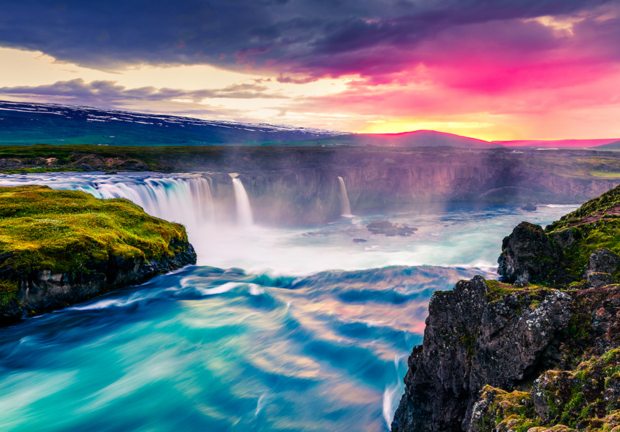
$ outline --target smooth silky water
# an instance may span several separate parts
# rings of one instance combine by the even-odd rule
[[[25,431],[175,431],[179,430],[222,431],[387,431],[402,392],[407,357],[413,346],[421,342],[429,298],[435,290],[451,289],[456,281],[478,274],[493,278],[502,240],[522,220],[546,225],[577,206],[540,206],[537,212],[527,213],[514,206],[466,205],[426,205],[416,211],[348,217],[324,226],[281,229],[259,227],[242,218],[226,223],[219,221],[208,179],[193,175],[125,174],[118,176],[58,174],[54,175],[0,176],[0,185],[45,184],[61,189],[81,189],[101,198],[128,197],[154,215],[183,223],[199,255],[198,264],[158,277],[140,286],[123,289],[54,313],[47,314],[0,331],[0,430]],[[384,218],[420,229],[411,237],[371,236],[363,225]],[[368,240],[364,243],[353,243],[354,238]]]

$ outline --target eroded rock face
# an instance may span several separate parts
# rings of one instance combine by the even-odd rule
[[[593,272],[612,273],[616,271],[620,265],[620,257],[606,248],[602,248],[595,251],[590,255],[588,265],[587,272]]]
[[[608,287],[571,292],[570,310],[571,318],[568,326],[542,355],[539,364],[536,379],[520,390],[511,391],[506,388],[485,386],[479,399],[473,407],[468,432],[524,430],[532,431],[557,430],[562,425],[571,425],[576,430],[612,430],[620,424],[620,355],[620,286]],[[543,358],[556,349],[555,361],[545,362]]]
[[[9,325],[25,318],[65,307],[120,287],[142,283],[154,277],[196,262],[196,253],[190,243],[177,240],[173,240],[170,245],[171,249],[177,251],[174,256],[145,262],[143,258],[125,259],[117,257],[113,257],[106,261],[100,262],[94,261],[87,266],[87,271],[71,273],[53,273],[49,270],[37,271],[28,273],[16,272],[10,269],[3,269],[1,276],[5,279],[15,280],[18,284],[17,302],[11,302],[0,309],[0,326]]]
[[[605,248],[602,248],[594,251],[590,256],[585,274],[585,276],[592,287],[599,288],[616,282],[613,276],[620,266],[620,257],[611,251]]]
[[[562,250],[559,246],[555,245],[540,226],[526,222],[521,222],[508,237],[504,238],[502,245],[502,253],[498,260],[498,272],[504,281],[520,286],[530,283],[548,283],[555,285],[572,281],[565,268]]]
[[[392,431],[406,432],[429,431],[460,431],[468,429],[473,407],[486,383],[501,388],[510,389],[524,380],[543,362],[552,362],[558,350],[553,347],[558,333],[566,328],[570,319],[571,296],[558,290],[548,289],[525,290],[510,295],[498,296],[495,288],[489,287],[483,278],[477,276],[470,281],[460,281],[452,292],[439,292],[434,294],[429,304],[429,315],[427,319],[423,345],[415,348],[408,361],[409,370],[405,378],[406,389],[392,423]]]

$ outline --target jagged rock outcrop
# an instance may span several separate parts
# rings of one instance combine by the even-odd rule
[[[571,288],[601,287],[619,281],[620,254],[620,188],[617,187],[587,202],[577,210],[565,216],[543,229],[539,226],[526,222],[519,224],[503,242],[498,271],[504,281],[522,286],[528,282],[566,288],[572,283]]]
[[[474,406],[469,424],[469,432],[525,430],[532,432],[555,430],[619,431],[620,421],[620,286],[612,286],[603,288],[572,292],[570,324],[566,330],[560,334],[558,349],[558,362],[551,365],[543,365],[536,380],[521,390],[514,390],[488,385],[483,388],[479,399]]]
[[[542,288],[527,289],[505,295],[506,287],[494,281],[486,281],[478,276],[471,280],[458,282],[453,291],[435,293],[430,301],[423,345],[415,347],[408,361],[409,370],[405,378],[406,389],[392,423],[392,432],[443,431],[460,431],[468,429],[473,407],[482,388],[488,384],[501,388],[510,389],[530,378],[540,365],[556,361],[558,336],[569,325],[571,296],[559,290]]]
[[[406,388],[392,425],[392,431],[478,432],[527,430],[533,432],[563,424],[568,430],[600,430],[593,427],[610,426],[608,430],[620,424],[620,286],[614,286],[570,292],[540,287],[517,288],[476,277],[470,281],[458,283],[453,293],[442,292],[432,296],[423,345],[415,348],[409,359],[409,370],[405,378]]]
[[[620,286],[616,285],[620,263],[620,187],[586,203],[579,209],[544,228],[523,221],[503,242],[498,271],[506,283],[476,279],[458,283],[452,293],[437,293],[432,297],[422,346],[415,347],[409,359],[409,370],[405,378],[406,388],[392,425],[392,431],[477,432],[620,431]]]
[[[521,222],[509,236],[505,237],[502,243],[502,252],[498,260],[499,265],[498,272],[506,282],[522,286],[528,283],[550,282],[554,285],[571,281],[566,271],[562,249],[556,245],[552,241],[540,226],[526,222]]]

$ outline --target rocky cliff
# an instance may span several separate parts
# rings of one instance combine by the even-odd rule
[[[196,255],[182,226],[148,216],[141,208],[126,200],[99,200],[86,193],[74,191],[56,191],[40,186],[23,186],[12,188],[0,188],[0,325],[11,324],[21,319],[71,305],[119,287],[140,283],[155,276],[196,262]]]
[[[616,284],[620,262],[616,247],[620,242],[620,231],[613,217],[620,193],[617,188],[590,202],[545,229],[523,222],[504,240],[499,269],[505,282],[487,281],[479,277],[458,283],[453,291],[435,293],[430,302],[423,344],[415,348],[408,360],[409,370],[405,378],[406,389],[392,423],[392,431],[480,432],[485,431],[620,431],[620,287]]]
[[[516,154],[504,150],[468,151],[447,148],[425,149],[284,149],[272,150],[272,159],[267,160],[259,149],[245,149],[223,155],[216,165],[205,158],[205,176],[211,178],[218,207],[234,210],[229,172],[238,173],[248,192],[257,220],[262,223],[321,223],[338,218],[340,211],[340,198],[338,175],[344,179],[353,213],[360,214],[388,209],[403,209],[418,208],[422,203],[479,201],[503,203],[570,203],[583,202],[613,188],[620,180],[587,175],[588,166],[573,167],[567,171],[566,162],[570,165],[577,160],[577,155],[568,152],[544,156],[530,153]]]

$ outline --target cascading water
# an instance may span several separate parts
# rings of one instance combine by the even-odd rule
[[[142,174],[118,175],[113,176],[97,174],[93,175],[86,175],[64,174],[66,175],[14,176],[8,181],[4,179],[0,181],[0,185],[33,184],[47,185],[55,189],[63,189],[80,190],[91,194],[98,198],[124,198],[128,199],[144,208],[147,213],[166,220],[182,223],[190,233],[197,233],[203,224],[214,222],[214,206],[209,183],[205,178],[193,175],[181,175],[167,176],[155,174],[146,175]]]
[[[345,183],[342,177],[338,176],[340,186],[341,206],[341,216],[349,217],[352,216],[351,210]]]
[[[247,193],[240,179],[238,178],[233,178],[233,184],[236,202],[237,209],[238,223],[244,227],[248,227],[253,225],[253,218],[252,214],[251,207]]]

